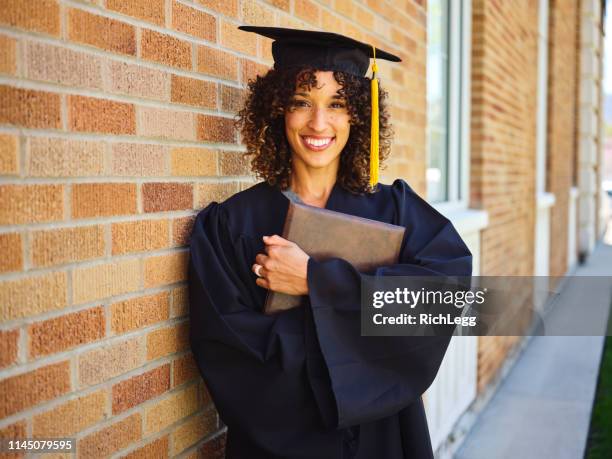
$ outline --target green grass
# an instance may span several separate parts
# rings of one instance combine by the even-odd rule
[[[590,459],[608,459],[612,458],[612,336],[609,336],[612,325],[612,315],[608,323],[608,335],[605,341],[596,393],[593,409],[585,458]]]

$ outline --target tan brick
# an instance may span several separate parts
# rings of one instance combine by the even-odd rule
[[[32,232],[31,249],[32,265],[36,267],[41,267],[67,263],[102,257],[104,254],[105,243],[103,226],[102,225],[92,226],[69,228]]]
[[[112,236],[112,255],[134,252],[151,251],[161,249],[169,246],[168,220],[141,220],[139,221],[115,223],[111,226]]]
[[[39,222],[56,221],[64,219],[63,204],[63,185],[0,185],[0,224],[21,224]]]
[[[85,132],[96,132],[112,134],[134,134],[136,130],[135,111],[135,107],[131,104],[89,97],[72,95],[74,96],[68,96],[68,125],[70,130]]]
[[[0,383],[0,418],[4,418],[41,403],[55,398],[70,391],[70,366],[68,361],[61,362],[49,365],[24,373],[4,379]]]
[[[102,64],[101,59],[95,56],[61,47],[39,42],[27,41],[25,48],[25,76],[32,79],[56,83],[73,87],[81,87],[93,89],[102,89],[103,85],[102,76]]]
[[[19,332],[18,328],[11,330],[0,330],[0,369],[16,363],[17,359]]]
[[[128,214],[133,214],[137,212],[136,197],[136,185],[132,183],[84,183],[80,184],[74,184],[72,188],[72,218],[80,218],[97,217]]]
[[[216,142],[235,143],[237,139],[235,126],[232,119],[207,115],[197,114],[197,139],[205,141]]]
[[[240,88],[233,87],[225,85],[220,85],[219,88],[221,104],[221,107],[224,111],[237,112],[243,107],[246,99],[246,91]]]
[[[86,436],[78,441],[77,448],[80,457],[105,457],[109,456],[113,453],[122,449],[142,438],[142,422],[140,413],[134,413],[126,418],[100,430]]]
[[[4,0],[0,9],[0,23],[14,27],[43,33],[55,36],[59,36],[60,28],[60,12],[57,0]]]
[[[165,291],[153,295],[149,295],[115,303],[111,305],[111,329],[116,334],[124,333],[130,331],[148,326],[169,319],[169,293]]]
[[[171,318],[181,317],[186,316],[189,312],[189,299],[188,290],[187,286],[183,285],[175,288],[172,290],[171,297],[172,301]]]
[[[250,174],[250,157],[243,152],[225,151],[221,151],[219,161],[220,169],[220,175],[234,175],[241,176]]]
[[[238,80],[238,59],[234,56],[228,53],[215,49],[203,46],[197,46],[197,71],[209,75],[215,76],[226,79],[236,81]]]
[[[136,55],[136,35],[134,27],[118,20],[88,13],[86,11],[69,8],[67,17],[68,35],[69,40],[76,42],[83,43],[112,52],[129,55]]]
[[[141,57],[146,60],[150,60],[174,67],[190,70],[192,69],[191,48],[192,45],[188,42],[177,38],[150,30],[145,29],[142,31],[141,46]]]
[[[165,0],[133,0],[126,2],[123,0],[106,0],[106,8],[130,16],[155,24],[159,26],[163,26],[165,22]]]
[[[216,152],[207,149],[191,147],[179,147],[171,149],[171,174],[174,176],[207,176],[216,175],[217,165],[217,156]]]
[[[130,453],[121,459],[141,459],[158,458],[163,459],[169,457],[169,439],[168,435],[157,439],[147,444],[142,447],[135,450]]]
[[[140,117],[141,123],[138,128],[138,134],[142,136],[181,140],[197,140],[195,126],[195,114],[187,111],[169,110],[150,107],[139,107]]]
[[[49,437],[54,438],[59,437],[72,436],[85,429],[103,420],[106,415],[106,390],[101,390],[71,400],[43,413],[35,415],[32,422],[33,423],[32,432],[34,437]]]
[[[162,430],[180,419],[184,418],[195,412],[198,408],[197,395],[197,385],[192,385],[180,391],[170,394],[164,399],[154,405],[145,408],[145,436]]]
[[[22,420],[9,425],[1,429],[0,430],[0,438],[7,439],[26,438],[27,424],[26,420]],[[23,457],[23,455],[9,455],[8,454],[9,458],[18,457]]]
[[[0,323],[20,318],[31,317],[49,311],[60,309],[66,306],[67,277],[65,272],[54,272],[48,274],[15,280],[0,282]]]
[[[241,59],[241,65],[242,69],[241,76],[241,80],[243,84],[247,84],[250,80],[254,80],[258,76],[262,76],[266,75],[269,70],[269,67],[246,59]]]
[[[220,42],[223,46],[238,52],[246,54],[255,57],[257,56],[257,36],[250,32],[246,32],[238,29],[236,24],[228,22],[222,19],[220,20]]]
[[[221,202],[228,198],[235,193],[238,192],[238,186],[237,182],[225,182],[223,183],[214,183],[198,184],[196,188],[195,208],[197,209],[202,208],[214,201],[217,202]]]
[[[16,75],[16,40],[10,37],[6,36],[0,36],[0,73],[12,75]]]
[[[193,354],[190,352],[178,358],[173,361],[173,388],[195,379],[199,378],[199,371],[196,363]]]
[[[195,106],[201,108],[217,108],[216,97],[216,83],[201,80],[193,78],[172,75],[171,84],[171,98],[172,102],[180,103]]]
[[[184,246],[189,244],[189,240],[195,219],[195,216],[188,216],[175,219],[172,223],[172,240],[173,246]]]
[[[0,252],[2,256],[0,259],[0,273],[23,270],[23,243],[21,234],[17,233],[2,233],[0,236]]]
[[[216,41],[216,21],[214,16],[188,6],[173,0],[172,7],[172,24],[174,29],[199,38],[213,42]]]
[[[79,387],[83,387],[96,384],[139,367],[144,363],[144,337],[136,337],[125,341],[112,343],[97,347],[83,354],[78,357]]]
[[[109,61],[108,66],[109,80],[108,87],[109,91],[131,95],[146,98],[166,101],[170,100],[169,86],[168,81],[171,76],[167,73],[159,70],[147,68],[139,65],[116,61]]]
[[[104,171],[104,144],[98,141],[88,141],[59,138],[32,137],[28,139],[29,148],[28,163],[26,169],[28,175],[38,177],[65,177],[88,176],[100,176]]]
[[[241,7],[242,23],[247,24],[274,25],[274,11],[270,8],[254,0],[243,0],[241,3]],[[254,36],[256,35],[250,34]]]
[[[196,0],[196,3],[200,4],[206,7],[216,11],[226,16],[234,18],[238,18],[238,0]]]
[[[18,137],[6,134],[0,134],[0,175],[15,175],[19,174],[19,150]]]
[[[186,280],[187,263],[188,251],[182,251],[175,253],[153,257],[145,258],[144,273],[144,278],[145,288],[149,288],[178,282]]]
[[[208,459],[221,459],[225,457],[225,449],[227,434],[228,433],[224,432],[219,435],[211,439],[206,441],[199,449],[199,454]]]
[[[166,158],[168,154],[168,148],[162,145],[127,143],[113,143],[111,147],[111,171],[112,175],[145,177],[158,176],[167,176]]]
[[[144,212],[156,212],[178,210],[191,209],[193,205],[193,189],[191,184],[187,183],[144,183],[142,187],[142,196]]]
[[[141,374],[134,376],[129,379],[113,385],[112,390],[112,412],[114,415],[120,413],[151,399],[157,397],[170,389],[170,364],[166,364]]]
[[[138,290],[140,285],[140,260],[136,259],[130,259],[74,269],[72,273],[73,299],[74,304],[82,303]]]
[[[0,123],[4,123],[31,128],[61,128],[60,102],[60,95],[46,92],[12,87],[4,85],[0,85]]]
[[[217,413],[214,409],[209,409],[204,412],[199,413],[195,416],[190,418],[172,431],[172,446],[171,455],[176,455],[197,442],[202,438],[208,436],[218,428]]]
[[[150,332],[147,336],[147,360],[153,360],[188,349],[189,347],[189,322],[184,322],[173,326],[157,330]]]
[[[28,345],[30,358],[36,358],[42,356],[64,351],[103,338],[105,334],[105,325],[104,308],[100,306],[94,308],[69,314],[33,324],[28,326]]]
[[[205,407],[212,403],[212,399],[209,391],[208,388],[203,380],[204,379],[200,379],[198,383],[198,387],[199,395],[200,406]]]
[[[313,2],[309,0],[295,0],[295,15],[299,18],[309,23],[309,24],[318,25],[320,22],[319,18],[320,16],[320,8]]]

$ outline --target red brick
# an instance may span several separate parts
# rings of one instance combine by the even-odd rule
[[[122,457],[122,459],[145,459],[154,458],[163,459],[169,457],[169,438],[167,435],[157,439],[133,451],[127,455]]]
[[[209,440],[200,447],[199,451],[202,456],[208,459],[221,459],[225,457],[226,433],[222,433],[214,438]]]
[[[143,208],[145,212],[154,212],[190,209],[193,207],[193,194],[192,185],[187,183],[146,183],[142,185]]]
[[[142,403],[158,396],[170,389],[170,364],[166,364],[116,384],[112,388],[112,410],[113,414],[118,414]]]
[[[16,363],[17,359],[19,332],[18,328],[13,330],[0,330],[0,368],[6,367],[15,363]]]
[[[245,84],[252,80],[256,79],[257,76],[262,76],[266,75],[269,70],[268,66],[256,63],[250,60],[242,59],[241,62],[242,67],[241,78],[242,83]]]
[[[0,10],[0,23],[14,27],[43,33],[55,36],[59,36],[60,30],[60,9],[57,0],[3,0]]]
[[[4,233],[0,235],[0,252],[2,256],[0,259],[0,273],[23,270],[23,246],[21,233]]]
[[[190,352],[178,358],[173,361],[173,387],[175,387],[198,378],[199,376],[199,371],[195,360],[193,354]]]
[[[4,379],[0,383],[0,418],[5,418],[23,410],[53,399],[63,394],[67,393],[70,389],[70,365],[69,361],[65,361],[49,365],[24,373]]]
[[[68,122],[69,128],[74,131],[93,132],[97,132],[111,134],[135,134],[136,128],[135,113],[135,109],[133,104],[119,102],[83,96],[68,96],[68,103],[69,118]]]
[[[39,91],[12,87],[4,85],[0,85],[0,123],[4,123],[31,128],[61,128],[60,102],[60,95],[41,91]]]
[[[213,42],[216,41],[216,18],[206,13],[173,0],[172,9],[172,21],[174,29],[199,38]]]
[[[195,216],[189,216],[187,217],[182,217],[174,220],[172,224],[172,241],[174,246],[184,246],[189,244],[189,240],[195,219]]]
[[[173,74],[171,81],[171,101],[184,104],[192,105],[201,108],[217,108],[216,97],[216,83],[201,80],[193,78],[185,77]]]
[[[86,436],[78,441],[77,448],[80,457],[107,457],[116,452],[134,443],[142,438],[142,421],[140,413],[134,413],[128,417],[109,426]]]
[[[83,218],[109,216],[136,213],[136,185],[131,183],[83,183],[72,185],[72,218]]]
[[[70,8],[68,11],[68,37],[71,41],[88,44],[95,47],[122,54],[131,55],[136,55],[136,38],[135,27],[117,20],[97,15],[91,14],[85,11]]]
[[[169,293],[165,291],[156,294],[139,297],[115,303],[111,305],[111,329],[115,334],[119,334],[145,327],[169,319]]]
[[[234,56],[223,51],[203,46],[197,46],[197,71],[209,75],[215,76],[226,79],[236,81],[238,80],[238,59]]]
[[[29,356],[34,358],[67,350],[103,338],[105,334],[105,325],[104,308],[101,306],[32,324],[28,327],[29,349]]]
[[[127,2],[124,0],[106,0],[106,8],[130,16],[155,24],[159,26],[164,26],[165,20],[165,0],[131,0]]]
[[[199,114],[197,120],[197,136],[198,140],[215,142],[236,143],[237,138],[233,120],[230,118],[226,118]]]
[[[221,108],[225,111],[236,112],[240,110],[243,106],[246,98],[246,91],[243,89],[224,85],[220,85],[219,88],[221,103]]]
[[[150,30],[146,29],[142,31],[141,46],[141,58],[157,62],[174,67],[190,70],[192,69],[191,48],[191,44],[187,42],[168,35],[163,34]]]

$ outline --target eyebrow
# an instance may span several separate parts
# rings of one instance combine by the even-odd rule
[[[294,95],[305,97],[309,97],[309,94],[307,93],[301,92],[299,93],[295,93]],[[340,95],[336,94],[331,97],[334,99],[345,99]]]

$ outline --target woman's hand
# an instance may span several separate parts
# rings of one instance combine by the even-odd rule
[[[308,295],[307,272],[307,265],[310,257],[296,244],[277,235],[263,237],[266,254],[258,254],[252,267],[253,272],[260,275],[256,281],[257,285],[273,291],[294,295]]]

